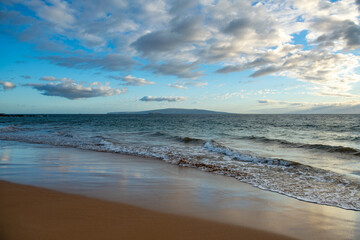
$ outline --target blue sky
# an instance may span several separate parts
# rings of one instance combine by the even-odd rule
[[[91,0],[86,1],[38,0],[14,1],[7,0],[0,2],[0,112],[9,113],[103,113],[115,111],[136,111],[163,108],[195,108],[240,113],[287,113],[291,112],[324,113],[360,113],[360,79],[359,58],[360,36],[359,17],[360,1],[350,0],[329,1],[325,0],[254,1],[170,0],[99,1]]]

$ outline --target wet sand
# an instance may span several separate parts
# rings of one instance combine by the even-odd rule
[[[54,190],[133,206],[152,210],[157,213],[191,217],[249,229],[257,229],[261,232],[271,232],[300,239],[360,239],[360,212],[325,206],[304,202],[271,192],[261,190],[228,177],[213,174],[195,169],[174,166],[159,160],[136,157],[124,155],[42,145],[0,141],[0,179],[16,183],[31,185]],[[184,226],[179,222],[176,227]]]
[[[95,239],[210,239],[292,239],[287,237],[248,228],[187,217],[156,212],[124,204],[109,202],[76,195],[72,195],[39,188],[0,181],[0,239],[4,240],[59,239],[84,239],[88,240]]]

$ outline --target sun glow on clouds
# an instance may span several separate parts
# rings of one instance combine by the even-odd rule
[[[145,96],[141,101],[154,102],[164,101],[171,103],[193,98],[197,95],[217,95],[219,101],[238,98],[257,103],[256,94],[235,94],[241,88],[235,84],[240,79],[234,79],[237,73],[246,73],[242,78],[270,79],[276,86],[276,77],[303,82],[308,86],[300,89],[310,101],[331,101],[331,99],[346,103],[342,98],[360,99],[354,90],[360,83],[359,66],[360,31],[359,20],[360,3],[356,0],[341,0],[337,1],[319,0],[259,1],[255,3],[245,0],[194,1],[150,0],[118,1],[108,0],[99,2],[91,0],[70,2],[61,0],[39,1],[4,0],[0,5],[0,31],[5,34],[14,37],[21,43],[26,42],[34,46],[41,54],[37,55],[36,60],[76,72],[97,71],[106,75],[113,84],[142,87],[132,87],[128,93],[134,99]],[[47,83],[27,83],[34,77],[24,71],[20,86],[30,86],[48,96],[57,96],[73,99],[115,95],[126,93],[126,89],[116,89],[98,82],[78,83],[71,79],[50,77],[42,77]],[[182,90],[187,96],[179,99],[167,97],[157,89]],[[6,82],[0,82],[4,91],[15,87]],[[255,82],[251,91],[255,92],[264,88]],[[38,76],[60,74],[44,72],[38,68]],[[216,77],[225,81],[214,83],[210,80]],[[191,90],[199,94],[190,95]],[[149,97],[155,93],[158,97]],[[134,101],[134,107],[140,101]],[[282,89],[290,87],[285,84]],[[290,102],[298,102],[290,98]],[[240,107],[242,102],[238,100]]]

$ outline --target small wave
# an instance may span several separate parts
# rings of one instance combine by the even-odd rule
[[[354,148],[342,146],[335,146],[319,144],[303,144],[290,142],[285,140],[275,139],[270,139],[265,137],[247,136],[245,137],[241,137],[241,139],[244,139],[256,141],[264,143],[272,143],[282,145],[287,147],[296,148],[301,148],[313,150],[319,150],[326,151],[332,153],[337,153],[348,154],[358,156],[360,156],[360,150]]]
[[[237,151],[231,149],[216,142],[217,141],[211,140],[213,141],[206,142],[204,146],[204,148],[208,149],[210,151],[215,152],[226,155],[232,158],[240,161],[256,163],[267,164],[271,165],[292,166],[299,165],[299,163],[291,161],[280,159],[260,158],[262,157],[253,156],[241,153]]]
[[[176,138],[182,142],[187,143],[202,143],[202,144],[206,142],[205,140],[196,138],[188,137],[178,137]]]
[[[191,137],[185,136],[187,137],[178,136],[174,136],[166,133],[160,132],[157,132],[150,134],[150,136],[155,137],[163,137],[185,143],[198,143],[202,144],[206,143],[206,141],[202,139]]]

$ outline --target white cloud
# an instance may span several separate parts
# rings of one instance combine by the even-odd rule
[[[67,78],[58,79],[54,77],[43,77],[42,79],[50,82],[46,84],[32,83],[26,84],[23,86],[28,86],[33,88],[39,91],[44,95],[49,96],[57,96],[66,98],[72,100],[88,98],[109,96],[122,94],[128,91],[125,88],[121,89],[111,88],[108,84],[104,85],[99,82],[92,82],[86,86],[71,79]]]
[[[262,99],[258,100],[258,103],[261,104],[265,104],[278,105],[282,105],[301,106],[308,105],[308,103],[292,102],[286,101],[282,101],[267,99]]]
[[[237,98],[244,99],[245,97],[244,91],[239,91],[241,92],[237,92],[225,93],[218,96],[214,96],[216,97],[213,99],[217,100],[221,99],[222,100],[227,100],[235,97]]]
[[[129,75],[122,77],[122,81],[125,83],[122,85],[132,86],[136,86],[151,85],[155,84],[155,82],[149,81],[143,78],[137,78],[130,75]]]
[[[241,71],[255,67],[255,72],[249,76],[254,77],[260,77],[272,74],[276,74],[293,78],[306,82],[312,83],[317,87],[322,89],[322,92],[331,92],[335,94],[343,94],[350,90],[352,84],[360,80],[359,75],[356,70],[360,62],[360,57],[357,56],[350,53],[332,53],[320,50],[305,50],[294,48],[293,51],[284,54],[284,51],[279,49],[271,50],[264,54],[263,59],[258,58],[255,60],[250,62],[246,62],[240,65],[228,66],[218,70],[219,73],[226,73],[234,71]]]
[[[179,89],[187,89],[187,87],[183,85],[177,84],[168,84],[169,87],[171,87]]]
[[[206,82],[191,80],[193,81],[188,80],[190,81],[186,81],[179,83],[187,86],[202,87],[206,86],[209,84]]]
[[[254,95],[262,95],[275,94],[279,94],[279,92],[275,90],[269,89],[262,89],[264,90],[259,90],[255,92],[251,93]]]
[[[187,86],[199,87],[203,87],[208,85],[208,83],[206,82],[201,81],[197,80],[188,80],[186,81],[178,81],[173,84],[168,84],[169,88],[170,87],[181,89],[185,89],[189,88]]]
[[[0,79],[0,85],[4,91],[16,88],[16,84],[13,83],[8,81],[1,81]]]
[[[188,100],[187,99],[186,97],[173,97],[175,96],[161,97],[145,96],[144,97],[139,100],[142,101],[148,102],[152,101],[159,102],[165,101],[170,102],[176,102]]]
[[[189,80],[185,81],[178,81],[173,84],[168,84],[169,88],[170,87],[181,89],[185,89],[189,88],[186,86],[199,87],[203,87],[209,85],[207,84],[209,83],[196,80]]]

